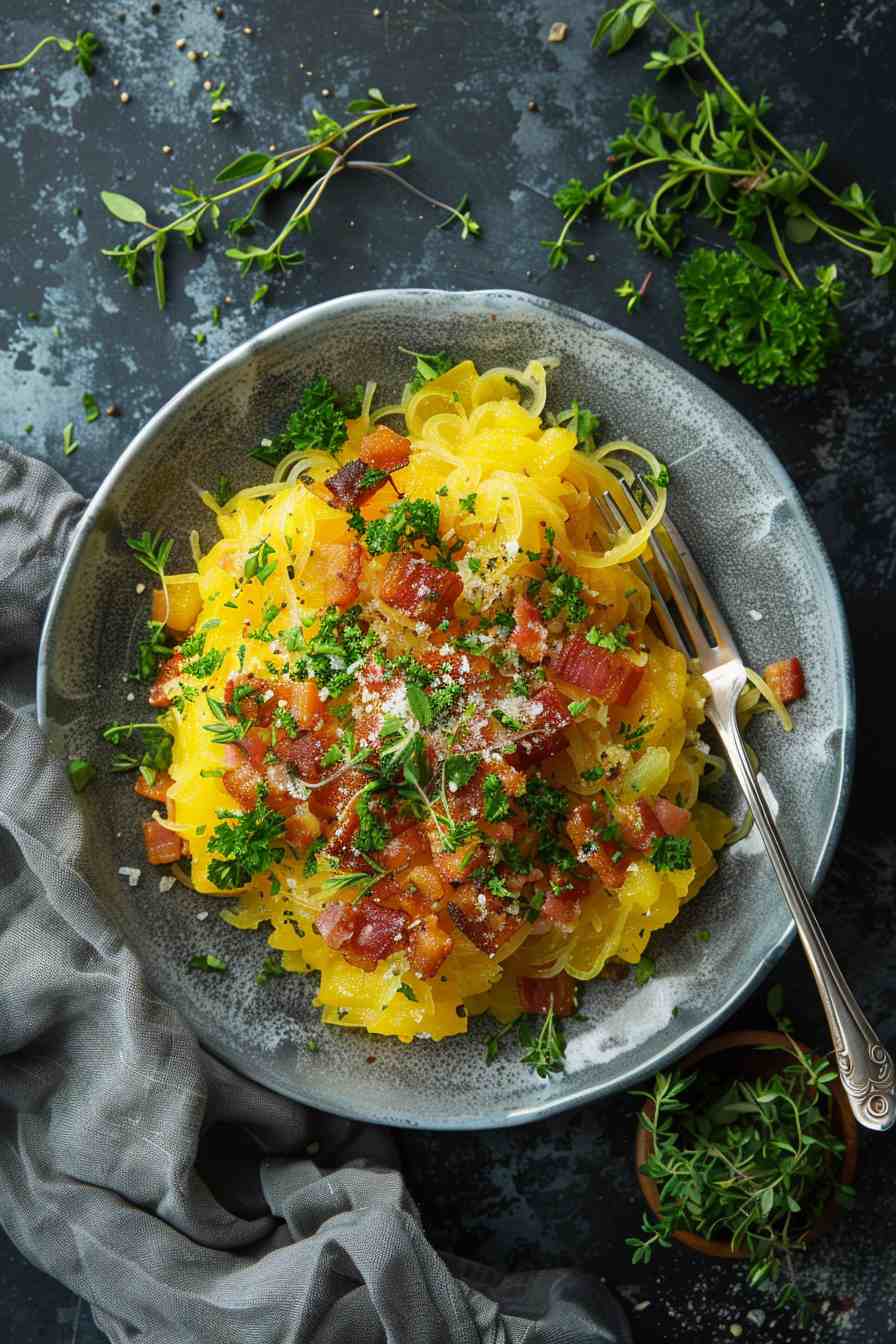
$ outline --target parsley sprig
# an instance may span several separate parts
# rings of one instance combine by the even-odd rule
[[[43,38],[27,53],[17,61],[0,64],[0,71],[13,71],[25,68],[40,52],[44,47],[53,44],[66,53],[74,52],[74,62],[88,77],[94,73],[93,58],[103,49],[99,39],[90,31],[78,31],[74,39],[64,38],[49,34]]]
[[[211,859],[208,866],[208,879],[221,890],[235,890],[248,884],[253,877],[265,872],[284,858],[285,850],[282,842],[286,822],[281,814],[267,807],[261,798],[250,812],[218,811],[219,822],[208,842],[208,850],[223,857]]]
[[[249,456],[274,467],[289,453],[297,451],[318,451],[337,456],[348,438],[347,423],[350,408],[343,405],[335,389],[326,377],[318,376],[302,390],[296,408],[289,416],[285,429],[272,438],[264,438]]]

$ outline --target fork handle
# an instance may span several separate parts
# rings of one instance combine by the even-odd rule
[[[794,920],[827,1017],[841,1081],[856,1120],[867,1129],[884,1132],[896,1122],[896,1074],[893,1059],[867,1021],[841,971],[811,907],[808,896],[787,855],[775,819],[746,754],[736,717],[737,698],[745,682],[739,679],[714,688],[714,698],[707,703],[707,715],[715,727],[750,808]]]

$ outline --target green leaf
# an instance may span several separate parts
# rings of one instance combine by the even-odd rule
[[[84,758],[72,758],[67,765],[68,776],[74,791],[80,794],[95,777],[96,771],[92,763]]]
[[[789,215],[785,222],[785,231],[789,239],[798,244],[805,244],[812,240],[816,235],[818,227],[814,220],[802,215]]]
[[[780,263],[765,249],[760,246],[748,241],[738,241],[737,246],[739,251],[755,265],[765,271],[780,274]]]
[[[226,963],[220,958],[213,954],[196,954],[191,957],[188,963],[188,969],[216,972],[221,973],[226,972],[228,968]]]
[[[276,161],[266,154],[255,152],[249,152],[240,156],[220,170],[215,177],[215,182],[222,182],[256,176],[276,167]]]
[[[433,720],[433,713],[432,704],[429,697],[421,687],[412,683],[406,686],[407,701],[412,713],[421,727],[426,728],[431,727]]]
[[[80,446],[75,436],[73,422],[69,422],[64,426],[63,433],[63,450],[65,457],[73,454]]]
[[[250,301],[250,305],[253,306],[262,301],[268,293],[270,288],[269,284],[263,283],[257,287]]]
[[[100,416],[100,409],[95,397],[89,392],[85,392],[82,397],[82,404],[84,408],[86,423],[94,423]]]
[[[167,241],[167,235],[158,232],[153,243],[153,273],[155,290],[159,311],[163,310],[166,303],[166,285],[163,255]]]
[[[109,212],[115,217],[124,222],[147,225],[148,221],[145,209],[140,204],[125,196],[115,192],[101,191],[100,196],[103,203]]]

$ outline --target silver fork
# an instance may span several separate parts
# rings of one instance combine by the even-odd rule
[[[870,1130],[885,1131],[896,1122],[896,1077],[893,1060],[863,1014],[836,961],[812,909],[805,890],[788,857],[771,810],[748,759],[737,721],[737,699],[747,683],[743,662],[730,631],[684,539],[666,513],[662,522],[665,536],[652,533],[650,550],[669,587],[673,602],[666,602],[643,559],[633,562],[650,588],[657,620],[667,643],[698,660],[711,692],[706,708],[746,799],[791,912],[825,1010],[841,1080],[856,1120]],[[631,529],[609,491],[603,494],[603,512],[614,531],[625,534]],[[619,481],[635,520],[642,525],[647,519],[628,483]],[[646,480],[637,478],[647,501],[655,501]],[[686,576],[693,598],[680,577],[679,569]]]

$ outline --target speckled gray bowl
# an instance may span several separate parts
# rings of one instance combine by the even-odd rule
[[[748,660],[758,668],[777,656],[800,654],[808,669],[809,698],[797,709],[798,733],[786,737],[769,716],[757,723],[754,740],[780,804],[780,822],[798,870],[810,886],[817,884],[830,858],[845,805],[852,751],[853,696],[846,626],[828,560],[785,471],[751,427],[714,393],[669,361],[611,326],[538,298],[505,291],[459,292],[377,291],[332,301],[286,319],[214,364],[167,404],[136,437],[87,510],[54,593],[41,648],[39,695],[40,719],[61,753],[99,756],[97,729],[111,720],[134,718],[124,681],[146,613],[133,591],[140,574],[124,541],[147,526],[175,534],[174,568],[189,565],[187,534],[194,525],[209,544],[213,527],[187,482],[213,483],[221,471],[244,485],[262,476],[245,449],[279,426],[303,381],[321,371],[342,387],[372,377],[394,398],[408,369],[397,347],[468,354],[481,365],[521,365],[536,354],[561,356],[549,403],[559,410],[575,396],[601,414],[604,434],[634,438],[657,452],[673,468],[672,510],[715,586]],[[467,1037],[411,1046],[320,1026],[313,1004],[315,978],[292,977],[258,988],[253,977],[265,951],[264,934],[239,933],[214,916],[218,903],[176,887],[163,895],[142,856],[138,807],[129,787],[103,769],[97,785],[82,795],[83,806],[97,810],[110,841],[98,895],[138,951],[157,991],[181,1009],[211,1052],[282,1093],[342,1114],[406,1126],[476,1129],[525,1122],[625,1088],[696,1045],[757,985],[792,937],[792,925],[766,859],[753,837],[724,857],[721,871],[674,925],[652,941],[658,973],[648,985],[593,983],[582,996],[585,1019],[569,1026],[566,1073],[543,1083],[521,1065],[512,1046],[489,1068],[483,1057],[488,1024],[474,1021]],[[228,976],[190,975],[185,968],[192,953],[215,951],[231,964]],[[128,863],[145,869],[140,885],[132,891],[116,872]],[[303,1048],[310,1037],[321,1046],[316,1054]]]

